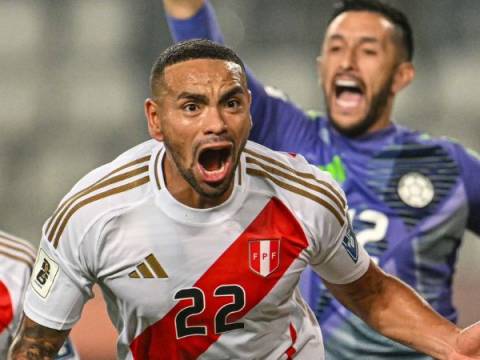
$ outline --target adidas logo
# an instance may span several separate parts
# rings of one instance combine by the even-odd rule
[[[162,278],[168,278],[168,276],[163,268],[157,260],[153,254],[149,254],[139,265],[138,264],[135,271],[130,272],[128,276],[131,278],[141,278],[145,279]]]

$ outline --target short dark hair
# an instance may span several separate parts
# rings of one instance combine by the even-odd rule
[[[245,74],[245,66],[243,62],[239,57],[232,49],[209,40],[201,39],[194,39],[192,40],[183,41],[172,45],[162,52],[152,67],[150,77],[150,85],[152,94],[155,94],[155,90],[163,79],[164,72],[165,68],[171,65],[189,60],[200,59],[215,59],[233,62],[241,66],[241,68]]]
[[[328,22],[328,25],[337,17],[341,14],[348,11],[364,11],[377,13],[381,15],[391,22],[399,32],[401,36],[401,43],[404,48],[407,60],[410,61],[413,59],[414,49],[414,44],[412,28],[405,14],[391,5],[379,0],[341,0],[335,5],[333,13]]]

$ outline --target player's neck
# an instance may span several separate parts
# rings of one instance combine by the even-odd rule
[[[164,180],[166,185],[166,187],[173,198],[184,205],[192,208],[203,209],[211,208],[219,205],[225,202],[233,192],[234,183],[232,182],[228,190],[224,193],[217,197],[211,197],[205,196],[197,192],[182,175],[172,160],[166,155],[163,160],[162,164]]]
[[[392,123],[391,118],[393,107],[393,99],[390,99],[385,107],[373,124],[367,129],[366,134],[371,134],[387,128],[391,126]]]

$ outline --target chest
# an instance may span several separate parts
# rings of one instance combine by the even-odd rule
[[[130,215],[106,233],[101,253],[106,255],[99,261],[102,265],[99,274],[102,282],[112,292],[125,311],[153,320],[172,318],[178,332],[181,328],[188,334],[193,323],[204,324],[200,326],[223,326],[235,322],[255,307],[273,308],[281,302],[287,301],[292,295],[301,271],[307,264],[306,250],[308,243],[299,224],[278,200],[272,200],[257,209],[247,207],[231,218],[223,221],[205,224],[190,224],[173,220],[157,212]],[[184,336],[181,329],[178,336]]]
[[[321,168],[331,173],[334,178],[341,183],[349,202],[349,214],[359,242],[363,244],[371,255],[377,258],[392,251],[395,257],[410,257],[414,247],[436,247],[447,238],[457,238],[461,236],[465,220],[465,195],[456,161],[443,147],[433,144],[404,143],[390,145],[368,154],[337,146],[327,147],[319,156]],[[450,246],[442,253],[445,257],[455,248]]]

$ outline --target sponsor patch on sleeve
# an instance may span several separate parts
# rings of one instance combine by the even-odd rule
[[[41,248],[36,260],[34,268],[32,273],[31,284],[34,290],[43,298],[47,297],[53,285],[57,275],[59,268],[58,264],[51,259]]]
[[[348,254],[356,264],[358,260],[358,243],[356,237],[350,224],[349,223],[348,228],[346,234],[342,242],[342,244]]]

